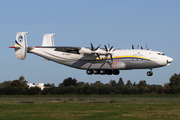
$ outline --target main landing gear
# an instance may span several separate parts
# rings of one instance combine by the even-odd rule
[[[100,70],[96,69],[92,70],[93,69],[89,69],[85,72],[89,75],[93,75],[91,74],[98,75],[113,75],[111,74],[115,75],[119,75],[120,71],[118,70]],[[149,69],[151,70],[147,72],[147,76],[152,76],[153,74],[152,69]]]
[[[152,69],[149,69],[151,70],[147,72],[147,76],[152,76],[153,74]]]
[[[117,75],[121,72],[118,70],[101,70],[95,69],[93,70],[89,69],[85,72],[89,75],[93,75],[92,74],[96,75],[100,74],[101,75],[113,75],[111,74],[116,75]]]

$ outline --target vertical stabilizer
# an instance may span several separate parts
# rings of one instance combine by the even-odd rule
[[[53,35],[56,35],[54,33],[52,34],[44,34],[42,45],[43,46],[54,46],[54,42]]]
[[[16,34],[15,45],[15,52],[16,58],[23,60],[26,59],[27,49],[28,48],[27,44],[27,40],[26,35],[28,32],[19,32]]]

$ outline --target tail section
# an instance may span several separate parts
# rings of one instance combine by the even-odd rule
[[[43,46],[54,46],[54,42],[53,35],[56,35],[54,34],[44,34],[42,45]]]
[[[15,45],[8,48],[15,48],[15,52],[16,58],[23,60],[27,59],[26,58],[26,56],[28,48],[26,34],[29,32],[19,32],[16,34]],[[56,35],[54,34],[44,34],[42,46],[54,46],[54,42],[53,35]]]
[[[28,48],[27,44],[27,40],[26,35],[28,32],[20,32],[16,34],[15,44],[14,49],[15,47],[15,52],[16,58],[23,60],[26,59],[27,49]]]

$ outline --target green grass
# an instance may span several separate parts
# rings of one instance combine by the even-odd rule
[[[0,96],[0,120],[60,120],[100,120],[117,120],[121,119],[126,120],[146,119],[171,120],[180,119],[180,95],[174,95],[165,96],[153,95],[149,96],[143,95],[129,96],[127,95],[123,96],[113,95],[107,96],[109,95],[100,96],[96,95],[90,96],[82,95],[84,96],[77,96],[79,95],[73,96],[68,95],[60,96],[53,96],[50,95],[46,96]]]

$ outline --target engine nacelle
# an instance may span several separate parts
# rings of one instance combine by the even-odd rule
[[[89,49],[82,47],[79,51],[80,54],[92,54],[92,51]]]

